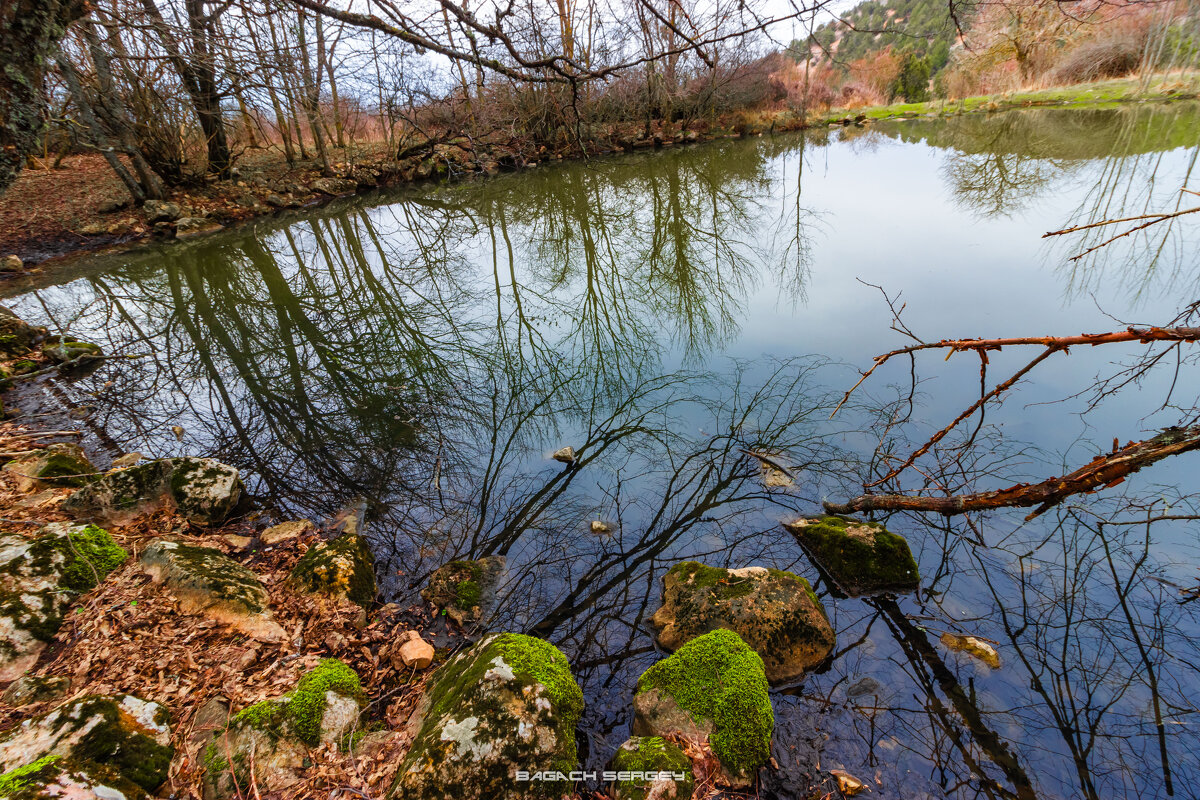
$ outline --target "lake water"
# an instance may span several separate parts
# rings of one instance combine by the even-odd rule
[[[385,599],[411,603],[430,571],[451,558],[505,554],[510,567],[492,627],[544,635],[567,653],[588,702],[580,737],[588,767],[600,768],[629,732],[633,683],[659,657],[647,627],[666,569],[685,556],[724,566],[769,565],[807,575],[823,598],[839,639],[831,662],[796,686],[774,692],[776,770],[764,772],[763,797],[800,798],[833,790],[829,769],[847,769],[883,797],[1157,798],[1197,796],[1200,767],[1196,521],[1139,519],[1196,514],[1195,454],[1163,462],[1119,486],[1068,502],[1029,523],[1021,510],[947,519],[913,514],[881,518],[910,541],[924,579],[919,596],[835,599],[780,523],[861,490],[979,396],[979,359],[933,352],[881,368],[831,420],[831,410],[877,355],[920,339],[1092,333],[1136,323],[1168,324],[1196,298],[1200,214],[1152,227],[1074,262],[1068,258],[1125,229],[1118,225],[1043,240],[1045,231],[1195,205],[1184,193],[1200,148],[1200,107],[1181,104],[1094,111],[1027,111],[712,143],[360,197],[199,240],[88,260],[45,284],[10,287],[6,303],[23,316],[140,358],[109,362],[90,377],[45,387],[45,406],[69,404],[102,451],[210,455],[244,469],[251,492],[281,513],[325,517],[364,497]],[[1112,446],[1192,418],[1199,385],[1185,345],[1128,382],[1122,370],[1146,354],[1144,346],[1109,346],[1056,355],[889,486],[934,494],[995,488],[1066,472]],[[995,671],[937,642],[947,630],[994,640],[1003,664]],[[747,450],[780,453],[800,478],[793,488],[766,489]],[[1004,379],[1037,353],[1012,347],[990,356],[989,385]],[[548,458],[568,443],[581,455],[573,470]],[[603,537],[588,530],[596,518],[614,529]]]

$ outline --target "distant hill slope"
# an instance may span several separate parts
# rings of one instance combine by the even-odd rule
[[[932,72],[936,73],[946,64],[957,33],[954,22],[950,15],[947,0],[867,0],[844,13],[841,19],[826,24],[817,29],[808,42],[794,41],[787,50],[797,61],[803,61],[806,51],[810,52],[814,64],[831,63],[836,66],[869,56],[891,45],[896,50],[909,50],[920,56],[928,56]]]

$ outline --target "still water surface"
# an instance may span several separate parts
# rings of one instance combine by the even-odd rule
[[[387,600],[411,601],[432,569],[452,558],[505,554],[510,567],[492,627],[545,635],[568,654],[588,702],[581,737],[588,767],[599,768],[628,734],[633,683],[658,657],[646,621],[657,606],[661,575],[680,558],[791,569],[812,579],[839,636],[831,662],[797,686],[775,693],[777,770],[765,773],[762,795],[791,798],[832,791],[829,769],[848,769],[884,797],[1195,797],[1200,789],[1199,648],[1195,596],[1198,523],[1188,520],[1128,524],[1149,516],[1194,514],[1196,455],[1165,462],[1121,486],[1068,504],[1027,524],[1021,511],[947,520],[897,514],[886,522],[910,540],[924,579],[919,597],[835,599],[778,522],[860,492],[888,452],[903,456],[979,396],[979,362],[972,357],[901,359],[878,372],[832,420],[830,412],[874,356],[920,338],[1070,334],[1170,322],[1196,295],[1200,224],[1186,216],[1073,262],[1067,258],[1105,239],[1107,229],[1042,240],[1045,231],[1177,207],[1199,153],[1200,108],[1180,105],[1103,111],[1033,111],[718,143],[364,197],[196,241],[90,260],[53,284],[19,288],[5,301],[21,315],[142,358],[115,362],[50,394],[91,411],[85,424],[110,453],[207,454],[245,469],[252,492],[284,513],[324,517],[362,496]],[[1145,351],[1118,347],[1055,356],[955,439],[899,479],[899,489],[973,491],[1060,474],[1110,447],[1187,418],[1200,382],[1173,360],[1098,403],[1093,386]],[[947,630],[994,639],[1003,665],[994,671],[938,643]],[[766,489],[745,449],[784,454],[800,479],[792,488]],[[1000,381],[1035,354],[993,353],[989,381]],[[549,452],[570,443],[581,456],[575,469],[550,461]],[[593,518],[612,525],[610,536],[589,533]]]

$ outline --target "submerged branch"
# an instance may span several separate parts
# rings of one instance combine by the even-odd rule
[[[1071,495],[1090,492],[1118,484],[1131,474],[1164,458],[1200,448],[1200,425],[1187,428],[1168,428],[1151,439],[1129,444],[1106,455],[1099,455],[1088,464],[1063,477],[1053,477],[1035,484],[1021,484],[994,491],[945,497],[925,497],[901,495],[862,495],[844,503],[823,503],[828,513],[842,514],[870,511],[893,511],[906,510],[938,512],[947,516],[995,508],[1039,506],[1025,519],[1031,519],[1043,513]]]

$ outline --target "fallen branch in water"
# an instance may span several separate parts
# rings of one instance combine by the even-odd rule
[[[896,511],[901,510],[932,511],[949,516],[968,512],[1006,507],[1039,506],[1026,517],[1027,521],[1045,512],[1071,495],[1090,492],[1118,484],[1131,474],[1164,458],[1200,448],[1200,425],[1187,428],[1168,428],[1149,440],[1129,444],[1108,454],[1099,455],[1088,464],[1065,476],[1050,478],[1035,484],[1021,484],[995,491],[944,497],[927,497],[900,495],[862,495],[842,504],[826,502],[824,506],[827,513],[842,514],[871,511]]]
[[[930,349],[949,349],[946,360],[956,352],[978,351],[986,364],[986,351],[1000,350],[1006,346],[1040,345],[1055,350],[1066,350],[1073,346],[1093,346],[1112,343],[1131,342],[1148,343],[1158,341],[1200,341],[1200,327],[1131,327],[1123,331],[1060,337],[1046,336],[1012,337],[1008,338],[943,340],[936,342],[911,345],[875,357],[874,363],[851,389],[847,391],[830,416],[835,415],[859,386],[879,367],[894,357]]]
[[[1123,331],[1057,337],[1051,336],[945,340],[908,346],[877,356],[874,363],[845,395],[831,414],[831,418],[847,402],[854,391],[880,366],[894,357],[930,349],[948,349],[946,360],[956,352],[976,351],[981,361],[981,370],[985,370],[989,362],[987,352],[1001,349],[1006,346],[1038,345],[1045,348],[1040,354],[1010,377],[985,394],[887,474],[869,484],[868,488],[882,484],[904,471],[962,422],[970,417],[987,403],[1005,392],[1047,357],[1058,352],[1069,352],[1069,347],[1085,345],[1092,346],[1115,343],[1168,341],[1173,342],[1200,341],[1200,327],[1130,327]]]
[[[1042,238],[1063,235],[1075,232],[1121,223],[1148,220],[1108,239],[1074,256],[1070,257],[1069,261],[1076,261],[1122,238],[1162,222],[1192,213],[1200,212],[1200,206],[1177,211],[1142,215],[1101,221],[1045,233]],[[1199,194],[1186,188],[1180,191],[1191,194]]]

